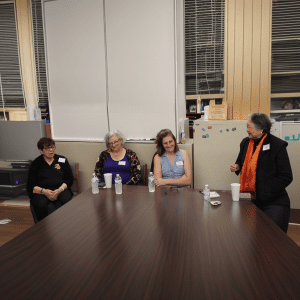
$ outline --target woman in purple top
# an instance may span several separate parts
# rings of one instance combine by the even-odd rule
[[[123,148],[123,143],[125,140],[120,132],[116,130],[113,130],[106,134],[105,138],[105,142],[108,149],[102,152],[101,153],[95,167],[95,172],[98,178],[102,181],[104,181],[103,173],[112,173],[112,182],[114,183],[115,178],[116,174],[120,175],[123,183],[128,184],[136,184],[140,181],[141,177],[141,170],[140,163],[136,154],[136,153],[129,149]]]

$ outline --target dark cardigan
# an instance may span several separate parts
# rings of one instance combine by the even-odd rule
[[[292,181],[293,179],[292,171],[286,147],[287,147],[288,143],[270,134],[268,134],[264,141],[258,158],[256,174],[256,200],[254,201],[257,206],[262,206],[270,204],[275,204],[290,205],[290,201],[287,193],[285,189]],[[243,139],[240,145],[240,152],[236,161],[236,164],[240,165],[240,170],[242,169],[250,139],[248,138]],[[240,171],[235,173],[239,176]]]

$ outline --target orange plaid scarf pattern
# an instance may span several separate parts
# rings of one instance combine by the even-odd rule
[[[257,163],[258,157],[267,134],[265,134],[265,135],[259,143],[254,153],[253,154],[254,140],[251,139],[248,145],[247,151],[244,162],[241,172],[240,181],[241,186],[240,188],[241,192],[251,191],[255,192],[256,176]]]

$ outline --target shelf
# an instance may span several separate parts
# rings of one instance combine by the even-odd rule
[[[300,109],[295,109],[291,110],[271,110],[270,113],[275,113],[273,114],[280,113],[300,113]]]

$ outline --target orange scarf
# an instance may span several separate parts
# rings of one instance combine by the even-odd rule
[[[248,146],[243,166],[241,171],[240,182],[241,185],[240,190],[242,192],[251,191],[255,192],[256,176],[257,163],[258,157],[267,134],[265,134],[265,135],[260,142],[256,149],[254,153],[253,154],[254,140],[251,139],[248,145]]]

